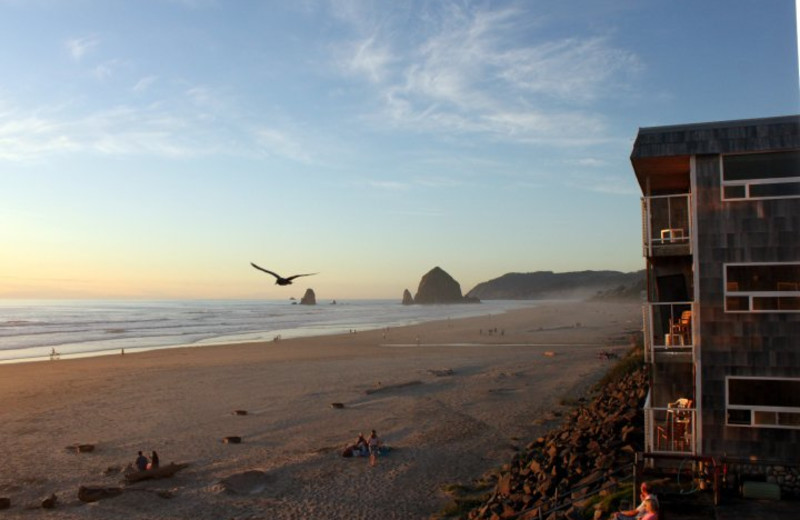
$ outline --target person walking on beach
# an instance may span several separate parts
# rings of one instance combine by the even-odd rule
[[[149,465],[148,463],[147,469],[156,469],[158,468],[160,463],[158,455],[156,451],[152,451],[151,459]]]
[[[377,435],[376,430],[373,429],[367,441],[369,452],[369,462],[370,466],[375,466],[377,462],[377,459],[380,449],[382,443]]]
[[[145,471],[148,467],[148,459],[144,456],[142,451],[138,451],[138,456],[135,462],[136,467],[140,471]]]

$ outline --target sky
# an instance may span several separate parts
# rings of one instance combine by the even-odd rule
[[[477,284],[513,272],[643,269],[640,194],[630,163],[631,148],[639,127],[800,114],[797,15],[795,0],[553,0],[499,1],[235,0],[0,0],[0,298],[299,298],[311,287],[320,301],[365,298],[401,298],[404,288],[415,293],[422,275],[438,265],[459,282],[464,294]],[[287,287],[275,286],[271,277],[250,267],[250,261],[282,274],[319,273]]]

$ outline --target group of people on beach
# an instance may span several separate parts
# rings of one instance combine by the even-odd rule
[[[346,447],[342,455],[345,457],[362,456],[369,456],[369,465],[374,467],[377,462],[377,458],[383,446],[383,443],[376,433],[376,430],[372,429],[368,438],[364,437],[363,433],[359,433],[358,437],[354,443]]]
[[[139,451],[135,462],[136,470],[141,471],[156,469],[159,467],[159,459],[158,455],[156,451],[152,451],[150,460],[145,456],[142,451]]]

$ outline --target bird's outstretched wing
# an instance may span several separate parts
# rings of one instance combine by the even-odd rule
[[[273,272],[263,268],[251,262],[251,266],[259,270],[267,273],[272,275],[278,279],[281,279],[282,277],[276,273]]]
[[[295,279],[296,278],[304,276],[309,276],[314,275],[319,273],[309,273],[307,274],[299,274],[288,277],[288,278],[286,279],[290,281]]]

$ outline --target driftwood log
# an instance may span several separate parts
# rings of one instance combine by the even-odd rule
[[[96,487],[80,486],[78,492],[78,498],[80,501],[89,503],[98,501],[103,499],[116,497],[123,493],[123,488],[119,487]]]
[[[365,394],[369,395],[375,393],[397,389],[405,388],[411,386],[420,385],[424,383],[420,380],[413,380],[411,381],[403,382],[399,383],[386,385],[381,385],[379,382],[377,387],[365,390]]]
[[[82,453],[86,453],[93,452],[95,448],[95,444],[83,443],[77,443],[64,448],[69,452]]]
[[[145,470],[132,472],[125,475],[125,480],[128,484],[150,479],[159,479],[171,477],[179,471],[187,467],[188,463],[182,463],[178,464],[174,463],[170,463],[169,465],[159,467],[159,468]]]

